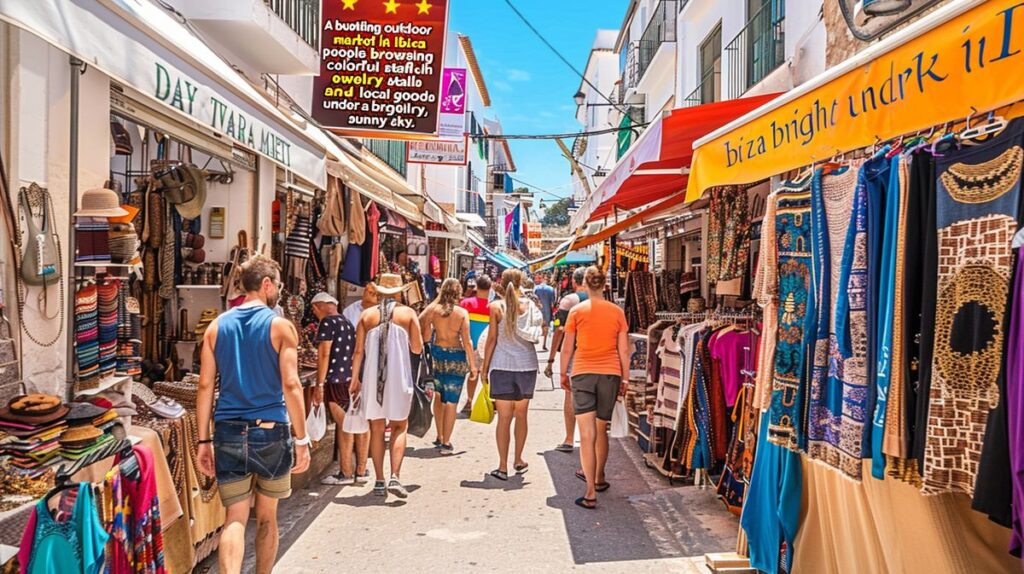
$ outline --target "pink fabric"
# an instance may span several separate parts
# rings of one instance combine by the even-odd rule
[[[375,203],[371,202],[367,210],[368,230],[371,234],[372,238],[371,243],[371,256],[370,263],[371,275],[370,280],[372,281],[379,272],[379,223],[381,214]]]
[[[741,371],[744,366],[745,347],[749,348],[749,353],[752,360],[757,350],[756,342],[749,331],[740,331],[732,330],[724,333],[720,332],[709,343],[712,358],[719,362],[719,369],[725,393],[726,405],[733,408],[742,383]]]
[[[19,566],[19,574],[26,574],[31,556],[37,522],[37,508],[33,506],[20,543],[17,555]]]

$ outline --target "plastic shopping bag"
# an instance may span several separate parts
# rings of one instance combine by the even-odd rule
[[[365,411],[361,402],[361,397],[355,397],[351,402],[344,418],[342,429],[344,432],[352,434],[361,434],[369,432],[369,424],[366,418]]]
[[[310,410],[306,420],[306,432],[309,438],[313,441],[320,441],[326,433],[327,422],[325,404],[314,404]]]
[[[490,387],[489,383],[483,383],[477,394],[471,411],[470,420],[474,422],[485,424],[489,424],[493,421],[495,413],[494,403],[490,396]]]
[[[613,412],[612,419],[610,425],[610,438],[625,438],[629,436],[629,431],[628,416],[624,404],[620,401],[616,401]]]

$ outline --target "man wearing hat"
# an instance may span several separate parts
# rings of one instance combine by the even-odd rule
[[[219,566],[222,574],[240,573],[245,547],[245,531],[254,495],[257,527],[256,544],[256,572],[271,572],[278,548],[277,501],[291,494],[291,474],[307,471],[310,459],[310,438],[306,433],[302,386],[298,374],[298,333],[291,322],[276,315],[272,309],[280,296],[281,282],[279,265],[268,257],[256,255],[241,265],[240,283],[246,292],[245,302],[212,320],[203,337],[197,409],[199,439],[198,466],[203,474],[217,478],[220,497],[226,509],[226,518],[219,542]],[[214,410],[214,386],[218,373],[220,377],[220,393]]]
[[[336,424],[336,446],[340,463],[338,474],[329,475],[320,480],[323,485],[350,485],[367,475],[367,461],[369,453],[369,433],[355,435],[343,431],[344,417],[350,405],[349,385],[352,377],[352,359],[355,347],[356,328],[347,318],[338,313],[338,300],[326,292],[320,292],[311,300],[312,312],[319,322],[316,337],[318,356],[317,382],[313,392],[313,403],[322,405],[325,398],[332,417]],[[353,470],[353,444],[355,448],[355,465]]]

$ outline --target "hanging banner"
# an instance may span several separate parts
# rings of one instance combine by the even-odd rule
[[[442,76],[442,86],[438,132],[438,138],[448,140],[462,140],[466,132],[465,126],[466,116],[466,83],[467,73],[465,68],[444,68]]]
[[[437,135],[449,0],[412,1],[328,0],[322,7],[321,61],[320,74],[314,81],[312,116],[324,127],[345,136],[409,139]]]
[[[521,209],[521,203],[516,203],[514,207],[505,215],[505,231],[507,235],[508,247],[518,249],[522,240]]]
[[[890,39],[909,38],[896,45],[877,44],[864,53],[878,52],[874,59],[810,90],[797,88],[795,95],[787,95],[751,113],[757,116],[713,139],[697,141],[685,201],[696,201],[708,187],[752,182],[826,160],[839,153],[859,149],[904,134],[912,133],[1024,100],[1024,83],[1009,80],[1018,77],[1024,61],[1024,4],[1018,0],[991,0],[984,2],[950,3]],[[912,38],[914,30],[944,17],[946,21]],[[1004,117],[1020,115],[1019,111],[1011,110]],[[964,4],[976,6],[965,10]]]
[[[407,163],[447,165],[467,165],[467,148],[468,136],[463,135],[460,141],[430,140],[417,140],[409,141],[407,145]]]

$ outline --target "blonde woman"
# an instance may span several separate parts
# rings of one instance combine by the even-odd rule
[[[490,473],[495,479],[508,480],[508,455],[511,438],[511,424],[515,419],[515,442],[514,469],[517,475],[525,473],[529,467],[522,457],[528,430],[527,415],[530,401],[533,396],[539,367],[535,344],[540,341],[542,331],[540,310],[522,293],[523,272],[510,268],[501,275],[502,300],[490,304],[490,318],[483,365],[483,380],[490,383],[491,397],[494,401],[498,416],[496,435],[499,458],[499,467]]]
[[[449,278],[443,282],[437,298],[422,313],[419,318],[422,330],[423,341],[430,342],[433,374],[437,381],[434,403],[434,416],[438,435],[433,445],[444,455],[454,454],[451,438],[456,418],[457,408],[467,374],[474,380],[477,375],[476,361],[471,339],[469,313],[459,305],[463,289],[457,279]]]

